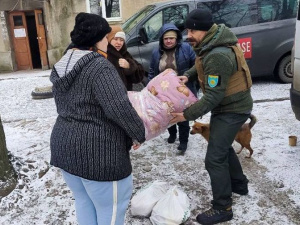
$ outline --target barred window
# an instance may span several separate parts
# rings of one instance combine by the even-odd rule
[[[121,19],[121,7],[120,0],[90,0],[90,11],[95,14],[100,15],[104,18],[105,18],[109,21],[120,21]]]

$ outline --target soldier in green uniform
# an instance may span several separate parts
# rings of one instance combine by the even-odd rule
[[[169,122],[174,123],[195,120],[202,117],[206,113],[211,112],[210,125],[210,134],[205,161],[205,167],[210,176],[213,196],[212,204],[212,208],[198,215],[196,219],[201,224],[214,224],[226,221],[231,220],[233,216],[232,208],[232,192],[245,196],[248,192],[248,180],[244,174],[238,158],[232,146],[235,136],[240,128],[246,121],[249,117],[253,106],[253,101],[250,90],[252,83],[250,72],[241,49],[237,44],[237,37],[223,24],[218,25],[213,23],[212,15],[209,11],[202,9],[195,9],[187,16],[186,23],[186,27],[188,31],[188,38],[190,43],[193,47],[196,54],[195,66],[188,70],[180,78],[183,82],[192,81],[198,78],[203,94],[201,99],[182,113],[173,113],[174,118]]]

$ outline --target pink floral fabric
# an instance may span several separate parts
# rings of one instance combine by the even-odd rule
[[[169,105],[170,112],[181,112],[192,104],[198,100],[194,95],[189,89],[188,87],[182,84],[175,71],[171,69],[167,69],[154,78],[148,83],[147,88],[150,92],[160,100],[165,103]]]
[[[183,84],[181,84],[179,79],[175,71],[171,69],[168,69],[161,73],[148,83],[148,85],[140,92],[129,91],[128,96],[133,106],[142,120],[143,120],[146,132],[146,140],[149,140],[161,134],[170,126],[169,122],[172,118],[171,112],[181,112],[188,107],[197,101],[197,99],[191,91]]]
[[[128,96],[133,106],[144,123],[145,129],[146,140],[149,140],[157,136],[166,130],[170,121],[172,117],[169,111],[168,105],[162,102],[148,91],[145,87],[141,92],[137,92],[131,91],[128,92]]]

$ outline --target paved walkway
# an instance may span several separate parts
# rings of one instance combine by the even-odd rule
[[[49,76],[51,72],[50,68],[49,70],[33,69],[35,70],[22,70],[11,72],[6,72],[4,73],[0,72],[0,80],[4,79],[13,78],[21,78],[25,76],[27,77],[28,76],[36,77],[39,76]]]

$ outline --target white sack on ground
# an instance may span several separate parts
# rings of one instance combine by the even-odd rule
[[[168,184],[165,182],[157,180],[143,187],[135,194],[131,200],[131,214],[134,216],[138,216],[149,217],[155,204],[165,195],[168,189]]]
[[[151,221],[153,225],[178,225],[185,222],[190,216],[190,201],[188,197],[184,192],[177,188],[177,186],[175,186],[169,190],[164,197],[160,199],[154,207],[151,214],[150,221]]]

